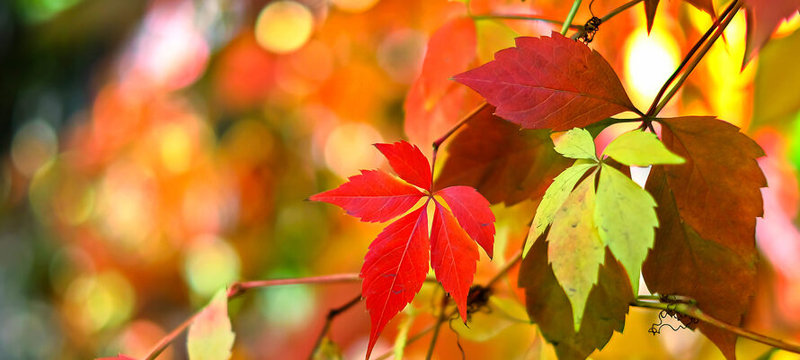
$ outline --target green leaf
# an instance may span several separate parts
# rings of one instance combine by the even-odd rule
[[[533,243],[546,229],[552,222],[555,215],[577,183],[585,173],[589,169],[597,165],[593,163],[577,163],[570,167],[556,177],[546,191],[538,207],[523,250],[523,258],[527,255]]]
[[[655,210],[656,202],[650,194],[635,183],[631,179],[609,165],[602,164],[598,186],[594,217],[600,237],[608,246],[614,256],[622,263],[628,274],[634,295],[638,293],[638,289],[641,267],[649,251],[653,247],[655,236],[654,227],[658,227],[658,221]]]
[[[557,140],[555,146],[555,151],[566,157],[577,159],[588,159],[597,161],[595,146],[592,136],[587,130],[580,128],[574,128],[568,131]]]
[[[605,149],[603,153],[623,164],[630,166],[646,166],[656,164],[682,164],[686,160],[667,149],[655,134],[638,130],[636,130],[622,134],[611,142]]]
[[[329,338],[326,335],[321,341],[317,349],[312,356],[312,360],[342,360],[343,358],[340,347]]]
[[[587,299],[592,288],[597,281],[599,268],[604,261],[605,246],[596,229],[594,221],[595,203],[595,192],[594,187],[596,171],[579,184],[566,200],[555,216],[547,238],[548,245],[548,257],[552,265],[554,275],[565,292],[572,306],[575,330],[579,331]]]
[[[394,359],[402,359],[404,355],[404,351],[407,344],[408,334],[411,327],[416,316],[413,306],[408,306],[405,311],[404,311],[406,315],[402,322],[398,326],[398,332],[394,344]],[[459,324],[462,322],[458,322]]]
[[[207,306],[199,313],[193,321],[189,329],[188,334],[187,344],[189,359],[194,360],[224,360],[230,358],[235,336],[231,329],[231,324],[228,316],[227,301],[227,291],[223,288],[218,291]]]

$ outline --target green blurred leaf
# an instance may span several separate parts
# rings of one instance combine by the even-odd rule
[[[555,151],[566,157],[577,159],[584,159],[597,160],[595,147],[593,139],[591,135],[587,130],[580,128],[573,128],[561,136],[555,143]]]
[[[757,71],[754,82],[752,127],[756,128],[766,125],[779,125],[784,122],[788,122],[800,108],[800,93],[797,89],[800,82],[800,69],[797,65],[797,61],[800,57],[800,31],[795,31],[793,34],[784,38],[772,39],[767,46],[760,51]]]
[[[602,153],[624,164],[630,166],[646,166],[654,164],[681,164],[685,162],[685,159],[669,151],[657,137],[655,134],[639,130],[635,130],[623,134],[612,141],[605,149]]]
[[[658,221],[655,210],[656,202],[648,192],[636,184],[631,179],[609,165],[603,164],[601,168],[596,201],[594,217],[600,237],[608,246],[614,256],[622,263],[628,274],[634,294],[638,293],[638,289],[641,267],[649,251],[653,246],[655,235],[654,227],[658,227]]]
[[[466,339],[477,342],[487,341],[495,337],[508,328],[516,324],[528,324],[526,311],[523,306],[514,300],[492,296],[489,300],[489,307],[490,311],[485,311],[481,310],[470,314],[469,322],[466,325],[459,321],[453,321],[451,324],[452,329],[457,332],[460,336]]]
[[[188,334],[187,347],[190,360],[222,360],[230,358],[235,336],[231,329],[231,324],[228,316],[227,303],[227,292],[224,287],[216,293],[209,304],[196,316],[189,329]]]
[[[555,215],[569,195],[577,183],[585,173],[585,172],[596,165],[592,163],[577,163],[570,167],[556,177],[546,191],[538,207],[523,250],[523,258],[527,255],[533,243],[546,229],[552,222]]]
[[[402,359],[404,355],[404,351],[407,344],[408,333],[413,322],[416,316],[416,313],[413,306],[408,306],[405,311],[404,311],[406,315],[402,322],[398,326],[398,331],[397,335],[395,339],[394,348],[394,359]]]
[[[341,351],[338,345],[331,340],[326,336],[322,340],[319,346],[313,355],[312,360],[342,360],[343,358]]]
[[[566,200],[554,217],[552,225],[547,238],[548,246],[548,256],[553,269],[554,275],[565,292],[571,304],[575,329],[579,331],[587,299],[592,288],[597,281],[599,268],[604,263],[605,246],[597,231],[594,220],[595,206],[595,193],[594,186],[596,171],[579,184]]]

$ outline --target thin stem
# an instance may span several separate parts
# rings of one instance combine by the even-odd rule
[[[432,357],[441,327],[442,324],[446,321],[449,316],[446,313],[446,307],[448,303],[448,298],[446,294],[442,298],[440,312],[436,323],[434,327],[433,334],[426,356],[426,360],[430,360]]]
[[[200,311],[198,311],[182,323],[172,331],[164,337],[153,347],[149,353],[145,358],[147,360],[153,360],[165,350],[175,338],[181,334],[193,321],[199,315]]]
[[[602,24],[614,17],[620,13],[637,4],[644,0],[632,0],[614,9],[604,16],[600,18]],[[571,39],[575,40],[584,32],[582,30],[572,35]]]
[[[407,346],[419,340],[423,337],[428,333],[434,330],[436,325],[434,324],[424,329],[412,336],[408,338],[406,342],[406,346]],[[391,348],[386,352],[382,354],[373,360],[384,360],[388,358],[394,354],[394,348]]]
[[[656,108],[665,92],[700,48],[720,25],[722,20],[726,18],[733,9],[737,2],[733,1],[723,12],[720,16],[716,18],[713,24],[693,46],[683,59],[679,65],[660,89],[647,112],[647,116],[650,117],[654,116]]]
[[[495,276],[486,283],[485,287],[490,288],[496,283],[504,276],[515,266],[522,260],[522,251],[520,250],[515,254]]]
[[[732,9],[728,15],[719,25],[712,36],[698,52],[697,56],[687,65],[687,68],[656,107],[652,112],[652,116],[656,115],[662,110],[675,94],[708,51],[736,15],[742,4],[739,0],[735,0],[732,4]]]
[[[761,343],[788,351],[800,354],[800,345],[792,344],[770,337],[752,332],[724,322],[704,313],[698,308],[692,304],[680,303],[666,303],[636,300],[630,305],[638,307],[674,311],[686,315],[727,331],[729,331],[738,335]]]
[[[474,109],[460,120],[460,121],[432,144],[433,148],[433,151],[431,163],[431,175],[432,173],[430,188],[433,192],[433,180],[435,173],[435,169],[438,151],[441,145],[451,136],[459,129],[463,126],[469,121],[478,113],[488,106],[488,103],[484,101],[483,103]]]
[[[566,34],[569,29],[569,24],[571,24],[579,8],[582,1],[583,0],[574,0],[571,8],[564,22],[563,23],[561,31],[561,35],[566,35]]]
[[[333,283],[354,282],[360,282],[361,280],[358,273],[346,273],[344,274],[336,274],[312,277],[263,280],[261,280],[242,282],[237,282],[231,285],[228,292],[228,298],[231,299],[240,295],[250,289],[284,285],[313,284]]]
[[[563,26],[563,22],[556,20],[543,18],[531,15],[523,15],[501,14],[480,14],[478,15],[471,15],[472,19],[477,20],[491,20],[495,19],[514,20],[524,20],[537,21],[549,23]],[[583,26],[576,24],[569,24],[569,28],[579,29]]]
[[[342,305],[336,308],[331,309],[326,317],[326,321],[317,338],[309,356],[309,359],[313,359],[314,355],[317,351],[323,340],[329,331],[331,325],[333,321],[337,316],[346,311],[361,301],[361,293],[358,293],[353,299]]]

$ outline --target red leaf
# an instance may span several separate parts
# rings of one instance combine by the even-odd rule
[[[440,175],[437,179],[435,188],[441,188],[453,185],[467,185],[475,188],[491,203],[505,202],[508,206],[527,199],[542,195],[553,178],[570,165],[570,161],[554,151],[554,147],[547,130],[522,130],[516,125],[492,115],[495,108],[488,106],[470,119],[465,128],[453,138],[447,148],[448,154]]]
[[[311,196],[309,200],[327,202],[342,207],[348,214],[366,222],[385,222],[402,214],[409,210],[424,194],[416,188],[402,182],[381,170],[361,170],[362,174],[349,177],[348,181],[335,189]]]
[[[468,235],[484,249],[489,257],[493,258],[493,244],[495,232],[495,218],[489,207],[489,202],[479,193],[474,188],[466,186],[452,186],[439,191],[435,194],[441,196],[449,206],[459,225],[466,231]]]
[[[478,250],[464,229],[459,226],[454,216],[439,203],[435,202],[436,207],[431,232],[431,264],[437,279],[452,297],[457,306],[463,321],[466,323],[467,317],[467,298],[476,268],[476,263],[479,258]]]
[[[452,127],[468,111],[481,103],[480,96],[450,80],[453,75],[467,70],[476,57],[476,30],[473,20],[469,18],[459,18],[446,23],[432,35],[427,45],[427,50],[420,75],[411,87],[404,104],[405,116],[405,131],[411,141],[420,144],[430,144]]]
[[[425,279],[428,269],[429,244],[426,207],[426,205],[388,225],[371,244],[360,274],[363,279],[362,292],[372,323],[367,355],[367,360],[380,333],[386,324],[413,299],[420,289]]]
[[[586,126],[618,113],[630,110],[638,112],[628,97],[619,79],[612,68],[600,54],[583,44],[554,32],[550,37],[520,37],[516,39],[516,47],[502,50],[495,54],[495,60],[469,71],[455,76],[455,80],[470,87],[485,97],[489,103],[497,107],[496,115],[527,128],[550,128],[557,131]]]
[[[418,147],[409,143],[404,141],[400,141],[392,144],[375,144],[376,148],[388,159],[390,165],[400,178],[412,184],[424,189],[430,189],[432,182],[432,178],[430,165],[427,159],[422,153]]]
[[[757,54],[760,49],[769,39],[772,34],[783,20],[791,16],[800,9],[800,0],[745,0],[746,13],[747,19],[747,33],[746,38],[747,42],[743,67]]]

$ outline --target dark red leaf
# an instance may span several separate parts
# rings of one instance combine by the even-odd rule
[[[474,241],[478,243],[485,251],[491,259],[493,256],[493,246],[495,231],[495,218],[489,207],[489,202],[479,193],[474,188],[467,186],[453,186],[440,190],[436,194],[442,197],[450,208],[458,223]]]
[[[411,141],[418,144],[428,145],[446,132],[471,109],[481,103],[480,96],[450,80],[453,75],[467,70],[476,58],[476,32],[474,21],[469,18],[457,18],[445,24],[434,33],[429,40],[420,76],[411,87],[404,104],[405,116],[405,131]]]
[[[607,249],[605,255],[604,265],[600,267],[597,284],[593,287],[589,295],[579,331],[574,331],[572,308],[566,294],[558,282],[549,263],[548,256],[548,246],[545,232],[533,245],[530,251],[521,264],[519,276],[519,286],[525,289],[527,311],[532,321],[536,323],[546,339],[553,344],[559,359],[585,359],[596,349],[602,349],[615,331],[621,332],[624,326],[628,305],[633,299],[633,293],[625,270]]]
[[[747,27],[747,32],[746,37],[747,41],[743,66],[747,64],[757,54],[760,49],[769,39],[772,34],[777,28],[781,21],[790,17],[800,9],[800,0],[744,0],[746,9]]]
[[[756,290],[756,272],[757,252],[755,246],[755,218],[762,215],[762,202],[760,188],[766,186],[766,181],[755,159],[764,153],[757,144],[739,132],[735,126],[709,117],[686,117],[661,120],[663,142],[673,152],[686,159],[686,164],[669,166],[654,166],[646,186],[658,203],[657,212],[660,224],[656,232],[655,244],[643,266],[643,274],[649,290],[666,295],[677,294],[694,298],[701,310],[716,318],[737,326],[741,325],[743,317]],[[701,322],[698,326],[718,347],[728,359],[735,358],[736,335]]]
[[[492,115],[494,108],[489,106],[474,115],[463,129],[450,142],[447,149],[449,154],[434,187],[439,189],[454,185],[467,185],[475,188],[493,204],[501,202],[511,205],[524,200],[542,195],[554,177],[570,165],[570,161],[554,151],[548,130],[522,130],[516,125]]]
[[[409,143],[404,141],[400,141],[392,144],[375,144],[376,148],[386,157],[390,165],[400,178],[412,184],[424,189],[430,189],[432,185],[432,178],[430,164],[418,147]]]
[[[428,271],[429,242],[426,207],[422,207],[388,225],[370,245],[360,275],[363,279],[362,292],[372,323],[369,343],[367,353],[368,358],[384,326],[413,299],[420,289]]]
[[[409,210],[424,194],[416,188],[407,184],[380,170],[362,170],[360,175],[349,177],[348,181],[335,189],[311,196],[309,200],[327,202],[342,207],[348,214],[366,222],[385,222],[402,214]]]
[[[461,228],[453,215],[439,203],[435,202],[435,210],[431,232],[431,264],[437,279],[451,296],[456,304],[463,321],[467,321],[467,299],[476,268],[476,263],[479,258],[477,247],[463,228]]]
[[[618,113],[630,110],[638,111],[631,102],[614,70],[598,52],[589,49],[586,45],[553,32],[552,37],[520,37],[516,39],[516,47],[502,50],[495,54],[495,60],[469,71],[455,76],[455,80],[470,87],[485,97],[489,103],[497,107],[496,115],[527,128],[539,129],[549,128],[557,131],[586,126]]]

